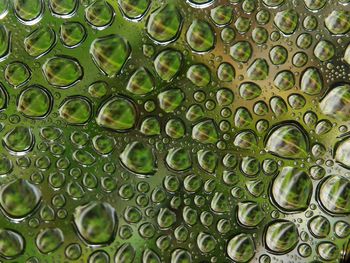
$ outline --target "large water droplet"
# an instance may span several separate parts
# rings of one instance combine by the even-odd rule
[[[264,218],[264,215],[262,210],[260,206],[256,202],[248,201],[246,202],[242,202],[238,203],[237,210],[237,218],[240,224],[241,224],[246,227],[255,227],[259,224],[261,223]]]
[[[287,35],[293,34],[296,29],[298,25],[298,21],[299,17],[297,12],[293,9],[287,9],[276,13],[276,14],[274,18],[274,22],[278,29],[283,33]]]
[[[157,73],[160,78],[165,81],[171,81],[178,73],[181,67],[182,61],[182,56],[180,52],[176,50],[172,49],[166,49],[158,54],[154,61],[154,66]]]
[[[32,132],[31,129],[21,126],[17,126],[11,130],[4,136],[3,141],[2,139],[3,144],[11,154],[18,155],[23,155],[25,154],[33,148],[35,140]]]
[[[44,117],[48,114],[51,109],[52,105],[52,99],[51,95],[48,90],[36,85],[33,85],[23,91],[20,95],[18,99],[17,106],[17,110],[23,113],[26,117],[33,118],[40,118]]]
[[[325,21],[325,25],[326,27],[332,34],[339,35],[347,33],[350,29],[350,12],[347,10],[334,10],[326,17]]]
[[[31,212],[37,208],[41,199],[41,193],[39,189],[35,186],[30,183],[26,180],[18,179],[1,186],[0,191],[0,203],[3,210],[10,219],[19,220],[27,217]]]
[[[80,64],[77,60],[71,57],[61,56],[57,56],[47,60],[43,66],[43,72],[46,79],[51,85],[56,86],[60,88],[67,88],[76,84],[83,76],[83,69]]]
[[[72,97],[68,97],[62,104],[59,109],[59,113],[61,118],[62,118],[68,123],[74,125],[81,125],[87,123],[91,116],[92,112],[92,106],[89,100],[85,97],[78,96],[74,96]]]
[[[74,223],[81,237],[90,245],[105,245],[110,243],[114,241],[117,225],[118,224],[115,210],[109,203],[103,202],[91,202],[87,204],[76,208],[74,214]]]
[[[98,125],[117,131],[124,131],[133,128],[136,123],[138,116],[134,103],[130,100],[124,97],[115,96],[110,99],[102,105],[97,116],[96,121]]]
[[[337,120],[346,121],[350,120],[350,108],[349,104],[350,96],[350,85],[346,83],[339,83],[334,86],[327,94],[322,100],[319,105],[321,110],[323,114],[327,115]]]
[[[62,230],[58,228],[42,228],[36,238],[36,245],[40,252],[44,254],[48,254],[56,250],[63,244],[64,240],[64,236]]]
[[[281,254],[285,254],[292,250],[298,244],[299,238],[298,230],[295,224],[289,221],[283,220],[279,221],[276,221],[269,225],[267,228],[265,236],[265,242],[268,249],[276,253]]]
[[[306,210],[308,208],[312,192],[313,187],[310,177],[303,171],[293,167],[283,167],[282,171],[279,174],[274,180],[272,186],[272,198],[277,204],[279,208],[287,212],[297,212]]]
[[[156,164],[156,159],[153,152],[151,148],[140,142],[134,142],[127,145],[120,156],[122,163],[131,171],[137,174],[146,175],[151,175],[155,173],[157,165]]]
[[[0,241],[1,245],[0,250],[0,255],[5,258],[8,259],[13,259],[17,257],[22,253],[23,253],[25,246],[25,241],[22,235],[19,233],[13,230],[8,229],[0,228]]]
[[[149,8],[151,1],[149,0],[118,0],[118,3],[123,13],[126,18],[132,20],[137,20],[135,21],[141,20]]]
[[[187,42],[193,51],[198,52],[206,52],[210,50],[214,47],[215,43],[215,36],[213,30],[209,24],[206,21],[202,20],[194,20],[189,27],[186,34],[186,38]]]
[[[255,245],[253,239],[251,235],[242,233],[235,236],[228,242],[227,249],[227,253],[230,258],[236,262],[242,263],[244,262],[248,262],[254,257],[255,253]]]
[[[34,31],[24,39],[24,47],[26,51],[29,55],[37,58],[44,55],[50,51],[54,46],[56,41],[56,35],[53,29],[49,28],[51,27],[43,26],[45,27],[40,27]]]
[[[217,142],[219,138],[219,135],[215,124],[213,120],[209,119],[201,122],[195,125],[192,129],[192,138],[202,143],[207,144],[213,144]]]
[[[41,18],[41,15],[44,10],[44,4],[43,0],[29,0],[25,1],[21,0],[13,0],[13,5],[15,13],[15,14],[20,21],[25,24],[30,25],[36,24]]]
[[[340,175],[333,175],[326,178],[321,184],[319,190],[319,199],[324,208],[331,213],[336,214],[350,214],[350,181],[346,178]]]
[[[156,10],[149,16],[147,23],[147,32],[151,37],[153,39],[157,42],[162,43],[168,43],[173,41],[177,38],[181,28],[182,24],[182,16],[177,7],[171,4],[168,4]]]
[[[99,1],[95,1],[90,4],[85,10],[85,17],[87,21],[91,26],[100,30],[104,29],[112,23],[114,18],[114,10],[112,6],[106,1],[105,0],[101,0]]]
[[[122,37],[118,35],[111,35],[95,39],[92,43],[90,47],[90,53],[95,63],[101,71],[110,77],[113,77],[119,73],[129,57],[131,52],[131,48],[127,40]]]

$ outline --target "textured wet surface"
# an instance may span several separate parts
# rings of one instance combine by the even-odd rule
[[[0,259],[4,262],[87,262],[91,263],[164,262],[178,263],[193,262],[286,262],[346,262],[350,232],[350,142],[348,123],[350,119],[350,1],[345,0],[102,0],[0,0]]]

